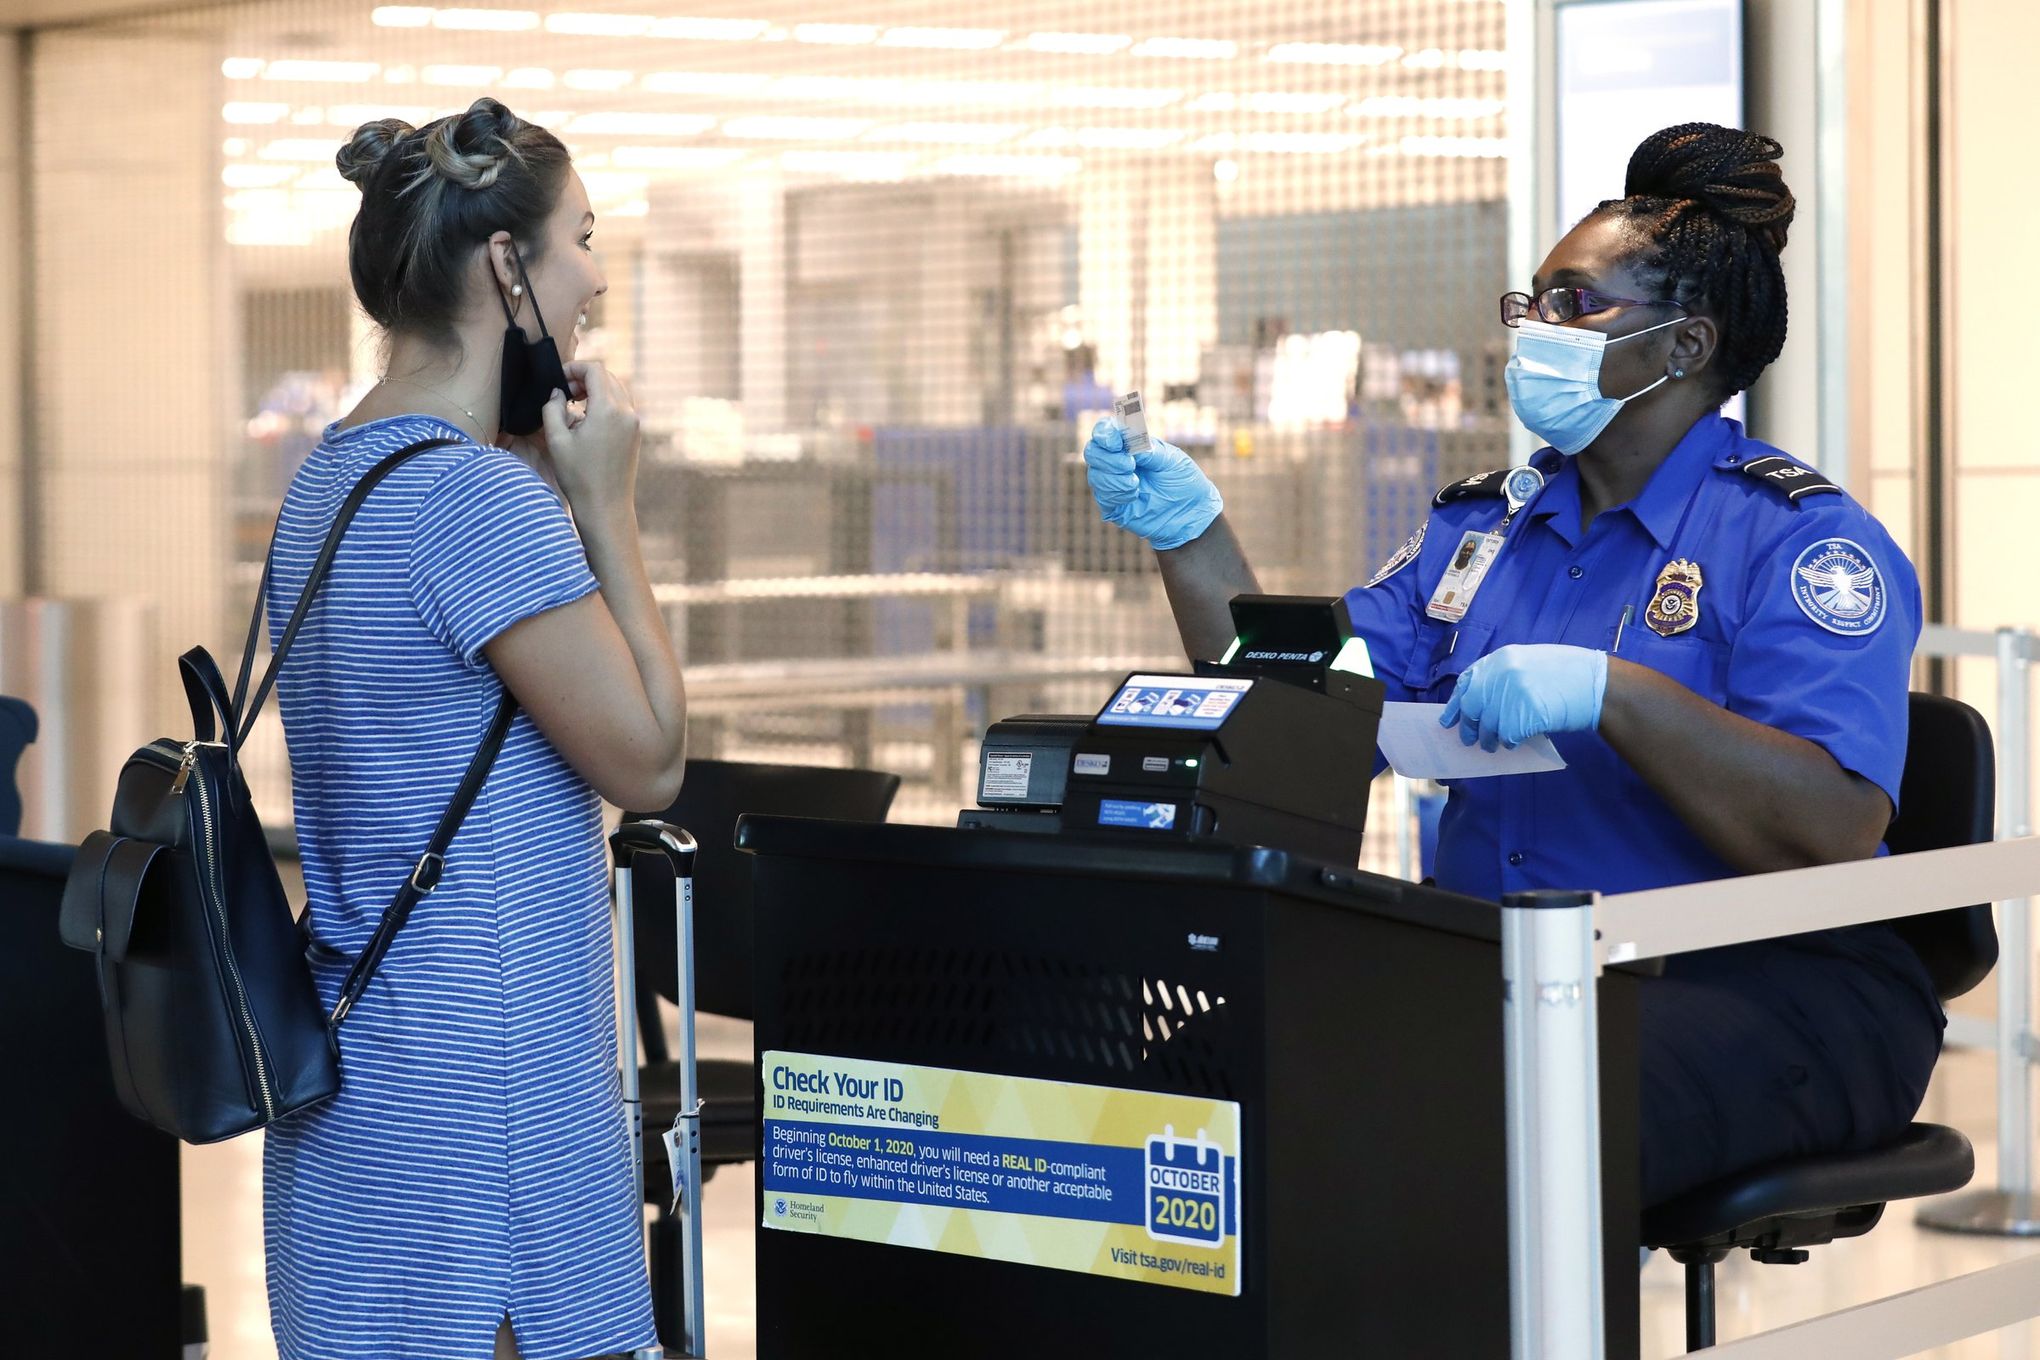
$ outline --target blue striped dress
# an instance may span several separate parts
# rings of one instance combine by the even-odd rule
[[[599,799],[522,715],[448,855],[441,885],[420,903],[341,1032],[343,1087],[337,1098],[271,1128],[265,1146],[265,1235],[272,1320],[282,1360],[489,1360],[500,1319],[509,1316],[524,1360],[573,1360],[655,1344],[617,1071],[608,882]],[[528,465],[506,451],[471,444],[419,454],[380,485],[357,517],[280,680],[318,983],[330,1008],[348,966],[420,853],[485,731],[502,689],[481,649],[511,624],[599,589],[562,501]],[[294,479],[280,513],[268,618],[279,633],[344,495],[378,459],[413,441],[461,432],[422,415],[329,432]]]

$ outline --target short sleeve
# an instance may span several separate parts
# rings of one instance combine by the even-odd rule
[[[563,501],[534,470],[504,450],[485,448],[462,458],[432,485],[418,507],[409,554],[409,588],[420,617],[429,631],[470,666],[480,668],[482,648],[505,630],[524,619],[578,599],[599,588]]]
[[[1905,756],[1911,664],[1923,622],[1920,593],[1914,567],[1874,519],[1854,505],[1837,505],[1832,511],[1817,512],[1783,538],[1751,577],[1744,624],[1730,647],[1727,707],[1746,717],[1813,742],[1829,752],[1840,765],[1880,786],[1896,810]]]
[[[1418,645],[1421,622],[1421,607],[1418,600],[1421,571],[1418,564],[1430,525],[1429,520],[1364,584],[1347,591],[1344,598],[1356,634],[1366,640],[1375,675],[1385,683],[1390,701],[1408,701],[1414,697],[1405,679]]]

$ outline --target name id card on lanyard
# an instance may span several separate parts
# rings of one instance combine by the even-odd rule
[[[1445,572],[1427,604],[1426,612],[1429,617],[1456,624],[1464,618],[1486,576],[1502,550],[1505,540],[1503,532],[1467,530],[1463,535]]]
[[[1428,617],[1455,624],[1463,620],[1485,578],[1504,547],[1508,529],[1518,513],[1538,496],[1546,483],[1543,473],[1527,463],[1510,469],[1501,485],[1508,512],[1493,531],[1465,530],[1443,576],[1426,606]]]

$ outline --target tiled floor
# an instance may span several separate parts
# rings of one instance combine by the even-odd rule
[[[1949,1236],[1916,1229],[1909,1210],[1899,1206],[1869,1237],[1816,1250],[1810,1263],[1796,1267],[1756,1266],[1743,1255],[1719,1268],[1720,1338],[1732,1339],[1994,1264],[2040,1248],[2040,1243]],[[273,1360],[262,1279],[259,1141],[251,1138],[185,1152],[186,1276],[208,1288],[214,1360]],[[754,1354],[752,1183],[748,1167],[720,1172],[705,1192],[710,1354],[718,1360],[744,1360]],[[1992,1183],[1992,1072],[1987,1055],[1949,1054],[1921,1117],[1956,1124],[1979,1143],[1979,1186]],[[1659,1256],[1641,1274],[1645,1357],[1650,1360],[1682,1352],[1683,1294],[1681,1268]],[[2033,1360],[2040,1355],[2040,1321],[1925,1354],[1936,1360]],[[724,1024],[703,1035],[703,1052],[749,1053],[747,1031]]]

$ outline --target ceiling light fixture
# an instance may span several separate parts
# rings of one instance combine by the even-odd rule
[[[860,45],[876,43],[881,32],[875,25],[824,23],[808,23],[795,26],[792,32],[796,42],[829,45]]]
[[[655,20],[647,31],[648,36],[661,38],[703,41],[750,41],[764,36],[771,26],[767,21],[742,19],[673,17]]]
[[[874,125],[870,119],[789,116],[752,116],[732,119],[723,124],[722,133],[733,138],[772,140],[845,140],[858,137]]]
[[[1404,49],[1397,45],[1312,42],[1293,42],[1273,45],[1264,57],[1267,62],[1340,66],[1375,67],[1385,65],[1403,54]]]
[[[1025,125],[1017,124],[956,123],[946,122],[908,122],[880,128],[869,135],[869,139],[937,144],[988,145],[1008,141],[1026,131]]]
[[[1029,35],[1023,44],[1027,49],[1038,52],[1080,55],[1108,55],[1125,50],[1134,40],[1128,35],[1063,32],[1043,32]]]
[[[1233,59],[1237,53],[1237,43],[1227,40],[1163,37],[1145,39],[1131,48],[1131,55],[1146,57],[1205,60]]]
[[[223,167],[221,176],[223,185],[236,189],[256,189],[273,187],[293,178],[302,172],[289,166],[240,164],[230,164]]]
[[[1347,95],[1334,93],[1278,92],[1257,92],[1243,96],[1244,107],[1251,112],[1269,114],[1314,114],[1327,112],[1341,107],[1346,101]]]
[[[260,69],[264,80],[282,82],[323,83],[361,83],[373,78],[381,68],[377,62],[362,62],[309,60],[277,60],[268,62]]]
[[[1131,87],[1056,86],[1050,89],[1050,102],[1062,107],[1117,109],[1150,109],[1163,107],[1179,102],[1185,93],[1179,89]]]
[[[574,135],[638,135],[680,137],[694,136],[712,129],[718,120],[707,115],[614,111],[594,111],[574,116],[565,129]]]
[[[971,154],[944,158],[933,163],[927,168],[934,173],[942,175],[1012,178],[1060,178],[1079,173],[1084,163],[1076,157]]]
[[[627,87],[636,79],[635,74],[629,70],[598,68],[583,68],[566,71],[561,78],[566,87],[574,90],[588,92],[612,92]]]
[[[1005,40],[1006,31],[994,29],[904,26],[887,29],[880,39],[880,45],[888,47],[978,51],[997,47]]]
[[[291,111],[288,103],[233,101],[222,105],[222,117],[226,123],[238,125],[260,125],[277,123]]]
[[[544,24],[549,33],[568,35],[634,37],[646,34],[654,21],[650,15],[564,12],[548,15]]]
[[[762,74],[707,72],[654,72],[641,77],[640,86],[651,93],[724,96],[743,95],[761,91],[771,83],[771,77]]]
[[[253,79],[260,74],[265,64],[264,59],[244,57],[231,57],[224,60],[221,65],[222,74],[226,79],[241,80]]]
[[[340,147],[336,140],[324,138],[282,138],[269,141],[260,149],[259,156],[263,160],[317,163],[331,161]]]
[[[646,146],[618,146],[612,156],[613,163],[620,167],[653,170],[701,170],[721,168],[744,158],[747,153],[741,148]]]
[[[431,16],[434,27],[444,30],[498,32],[523,32],[538,29],[540,16],[534,11],[467,8],[439,8]]]
[[[371,13],[371,22],[377,26],[396,28],[422,28],[430,25],[434,11],[430,6],[407,6],[388,5],[375,8]]]
[[[498,83],[505,89],[550,90],[557,82],[557,77],[551,70],[541,67],[520,67],[507,72]]]
[[[780,168],[788,173],[829,175],[853,180],[887,182],[902,180],[916,163],[918,157],[907,153],[856,151],[811,150],[783,152],[777,157]]]
[[[466,88],[493,84],[502,73],[502,67],[479,65],[435,64],[423,67],[420,73],[421,80],[428,85]]]

